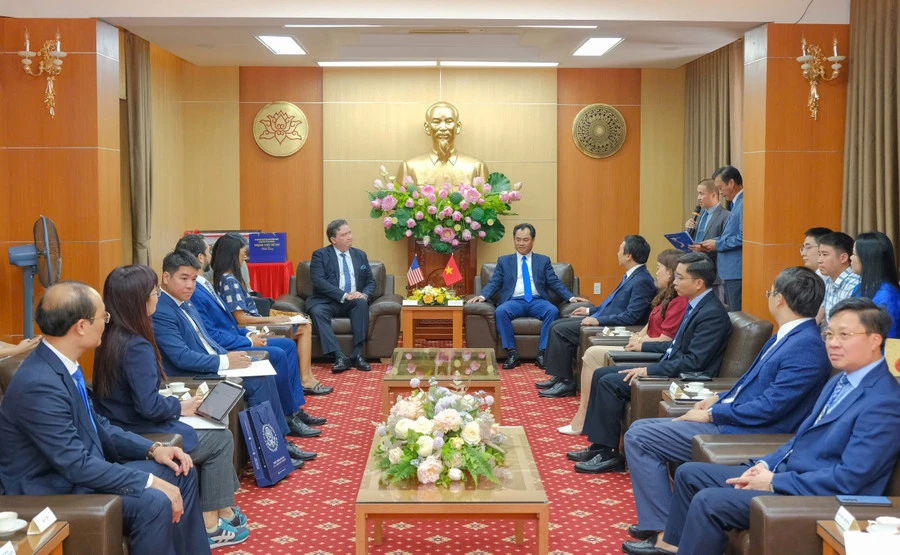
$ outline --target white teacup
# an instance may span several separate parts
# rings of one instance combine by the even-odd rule
[[[689,382],[684,385],[683,388],[685,391],[693,393],[698,393],[705,388],[704,387],[702,382]]]
[[[256,326],[245,326],[245,330],[246,329],[252,333],[256,333],[258,330]]]
[[[177,390],[181,390],[185,389],[185,382],[169,382],[168,384],[168,388],[173,391]]]
[[[624,332],[626,331],[626,327],[624,326],[617,326],[613,329],[617,332]]]
[[[18,519],[18,515],[16,512],[10,511],[3,511],[5,512],[0,512],[0,520],[13,520]]]
[[[896,527],[900,527],[900,518],[891,516],[883,516],[875,518],[875,522],[880,525],[891,526]]]
[[[896,535],[900,534],[900,530],[898,530],[897,526],[893,526],[876,523],[869,525],[866,530],[867,532],[872,534],[889,535]]]

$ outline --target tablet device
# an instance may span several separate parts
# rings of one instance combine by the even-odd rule
[[[227,424],[228,415],[232,409],[244,393],[244,388],[239,385],[224,379],[223,381],[215,385],[197,409],[196,414],[220,424]]]
[[[843,505],[852,506],[892,506],[892,504],[888,497],[884,496],[870,496],[848,495],[835,495],[836,499]]]

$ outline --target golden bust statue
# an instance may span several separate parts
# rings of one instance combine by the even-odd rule
[[[481,160],[456,152],[455,139],[462,129],[458,111],[454,105],[446,102],[439,102],[432,105],[426,110],[424,127],[426,134],[432,137],[432,147],[431,151],[402,162],[396,175],[401,184],[407,175],[417,184],[441,185],[447,182],[455,186],[465,182],[471,184],[476,177],[481,177],[486,183],[489,173],[486,164]]]

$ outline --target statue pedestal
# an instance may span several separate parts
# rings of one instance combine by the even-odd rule
[[[450,258],[450,254],[441,254],[410,237],[408,241],[408,264],[412,263],[413,257],[417,256],[425,281],[420,286],[427,284],[440,287],[446,286],[443,277],[443,271]],[[477,270],[477,247],[472,240],[457,247],[453,254],[463,279],[451,286],[460,297],[474,293],[474,280]]]

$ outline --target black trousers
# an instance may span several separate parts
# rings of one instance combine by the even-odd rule
[[[351,325],[354,347],[363,343],[366,339],[369,323],[369,307],[366,299],[354,299],[354,300],[337,303],[329,300],[315,305],[308,310],[315,330],[319,338],[323,353],[327,354],[331,353],[335,354],[340,351],[340,347],[332,327],[332,317],[349,317]]]
[[[624,374],[617,373],[624,367],[608,366],[597,370],[593,373],[588,407],[583,428],[583,433],[587,434],[589,441],[611,448],[617,448],[619,444],[621,431],[621,421],[625,405],[631,398],[631,385],[623,380]]]
[[[552,376],[568,379],[573,379],[573,363],[580,341],[582,317],[566,317],[557,320],[550,326],[548,343],[545,352],[546,373]]]

